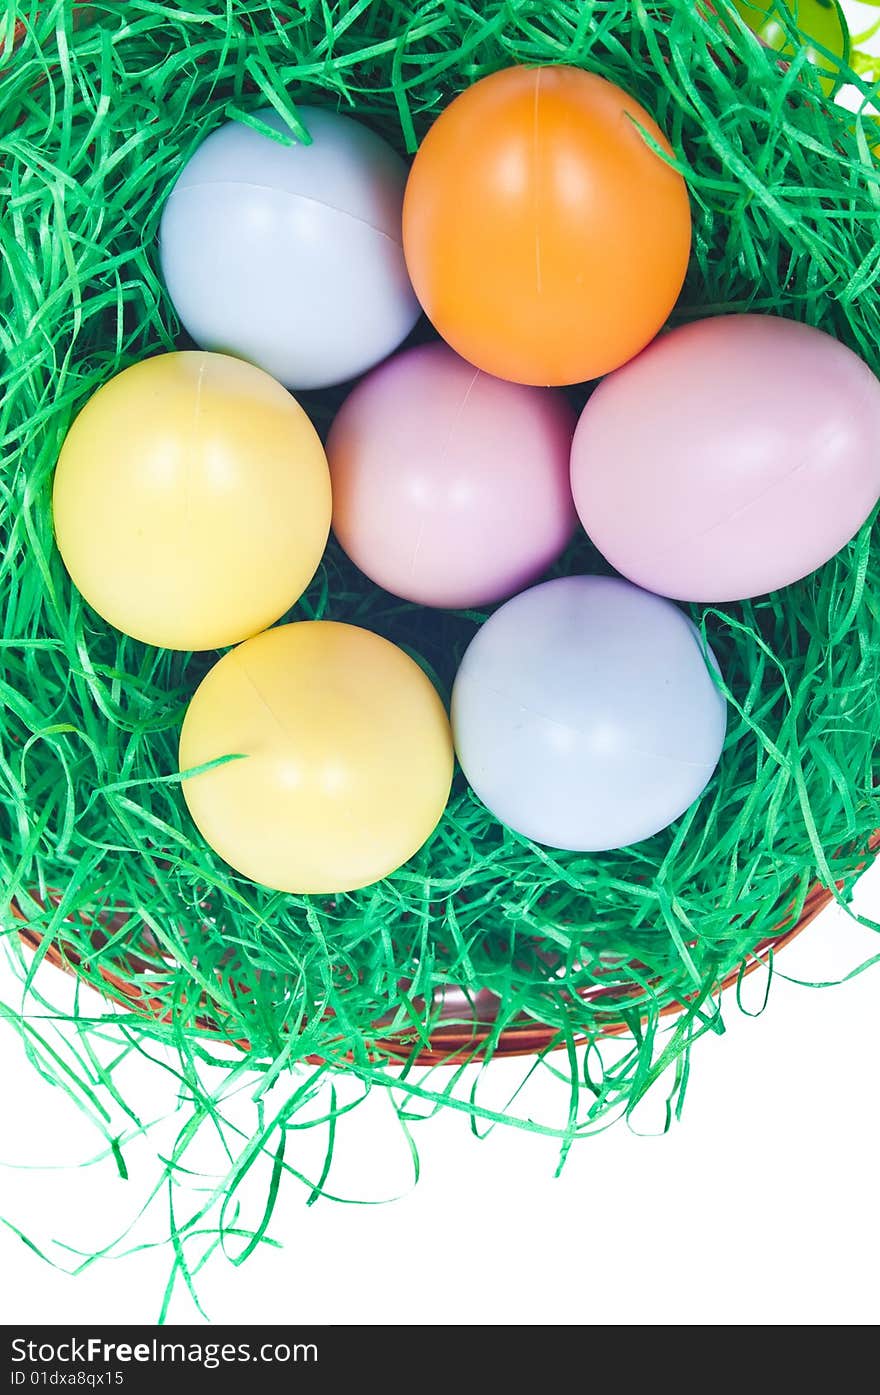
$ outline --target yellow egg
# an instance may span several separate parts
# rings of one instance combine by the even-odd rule
[[[329,473],[322,445],[305,412],[286,390],[261,369],[227,355],[183,351],[150,358],[123,371],[99,390],[76,418],[62,447],[55,478],[53,504],[56,538],[64,563],[83,596],[106,621],[137,639],[174,650],[207,649],[236,643],[271,625],[299,598],[318,566],[328,536],[331,508]]]
[[[399,647],[360,627],[326,621],[305,621],[278,627],[245,642],[221,659],[205,677],[193,697],[180,734],[180,766],[183,773],[228,755],[241,757],[184,779],[182,789],[192,817],[206,840],[225,861],[255,881],[285,892],[324,893],[358,889],[390,874],[416,852],[437,825],[448,799],[453,767],[452,735],[444,706],[424,672]]]

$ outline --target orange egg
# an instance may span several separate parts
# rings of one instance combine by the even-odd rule
[[[639,128],[667,152],[671,148],[655,123],[639,104],[607,80],[571,67],[510,68],[486,77],[457,97],[432,126],[414,159],[405,196],[403,226],[405,256],[416,293],[434,326],[458,353],[488,373],[520,383],[558,385],[592,379],[621,365],[648,344],[667,318],[684,281],[690,246],[690,211],[685,181],[648,145]]]

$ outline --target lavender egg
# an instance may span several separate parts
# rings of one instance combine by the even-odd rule
[[[652,836],[683,814],[704,789],[716,767],[725,737],[726,701],[715,680],[718,665],[689,618],[675,604],[614,577],[577,576],[547,581],[509,600],[485,622],[465,652],[452,692],[452,721],[455,746],[463,771],[476,794],[499,820],[535,842],[572,851],[602,851],[633,844]]]

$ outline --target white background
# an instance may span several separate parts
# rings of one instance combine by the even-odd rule
[[[874,1323],[880,1318],[878,1159],[880,1152],[880,993],[877,967],[838,987],[813,990],[781,979],[837,979],[880,949],[880,939],[834,908],[780,956],[768,1010],[758,1018],[743,1016],[729,996],[724,1005],[725,1035],[697,1043],[684,1118],[665,1136],[641,1136],[622,1123],[576,1146],[561,1177],[555,1179],[556,1147],[551,1139],[502,1127],[478,1141],[464,1115],[448,1110],[413,1127],[423,1170],[415,1186],[408,1151],[387,1100],[379,1090],[342,1127],[329,1187],[359,1200],[399,1196],[386,1205],[304,1204],[308,1192],[294,1183],[285,1190],[269,1232],[283,1247],[258,1251],[239,1269],[217,1253],[197,1277],[199,1297],[212,1322],[599,1323]],[[17,1034],[0,1020],[0,1211],[66,1268],[76,1267],[75,1249],[107,1242],[128,1226],[161,1171],[156,1158],[171,1144],[173,1119],[124,1147],[131,1180],[122,1182],[111,1158],[76,1167],[101,1152],[101,1136],[61,1091],[46,1084],[26,1060]],[[0,1321],[155,1321],[171,1259],[165,1247],[100,1262],[74,1278],[51,1267],[0,1227]],[[134,1062],[124,1070],[126,1092],[147,1119],[174,1110],[173,1079],[153,1065]],[[560,1116],[560,1088],[537,1081],[525,1104],[538,1119]],[[855,905],[880,921],[880,865],[861,882]],[[499,1103],[523,1076],[520,1062],[492,1067],[491,1100]],[[162,1200],[132,1234],[132,1244],[160,1238],[168,1209]],[[266,1182],[263,1173],[241,1190],[248,1221],[257,1220]],[[313,1175],[320,1167],[317,1130],[290,1157]],[[171,1300],[171,1321],[199,1320],[182,1285]],[[60,975],[45,967],[43,986],[57,1002],[70,991]],[[14,1003],[18,986],[6,965],[0,963],[0,1000]],[[251,1116],[245,1092],[228,1106],[244,1125]],[[206,1171],[222,1167],[215,1149],[198,1154]],[[181,1215],[198,1193],[180,1189]]]

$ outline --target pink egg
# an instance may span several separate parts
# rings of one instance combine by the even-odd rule
[[[481,606],[510,596],[535,580],[562,553],[577,523],[569,480],[569,459],[575,416],[564,395],[553,389],[510,384],[477,370],[441,343],[406,350],[371,372],[350,394],[336,417],[327,444],[333,492],[333,529],[344,550],[367,576],[393,594],[425,605],[454,608]]]
[[[707,319],[671,331],[601,382],[581,414],[572,449],[572,487],[581,522],[599,551],[627,578],[644,588],[680,600],[727,602],[759,595],[797,581],[827,561],[860,529],[880,496],[880,382],[857,355],[824,333],[794,321],[772,316],[742,315]]]

